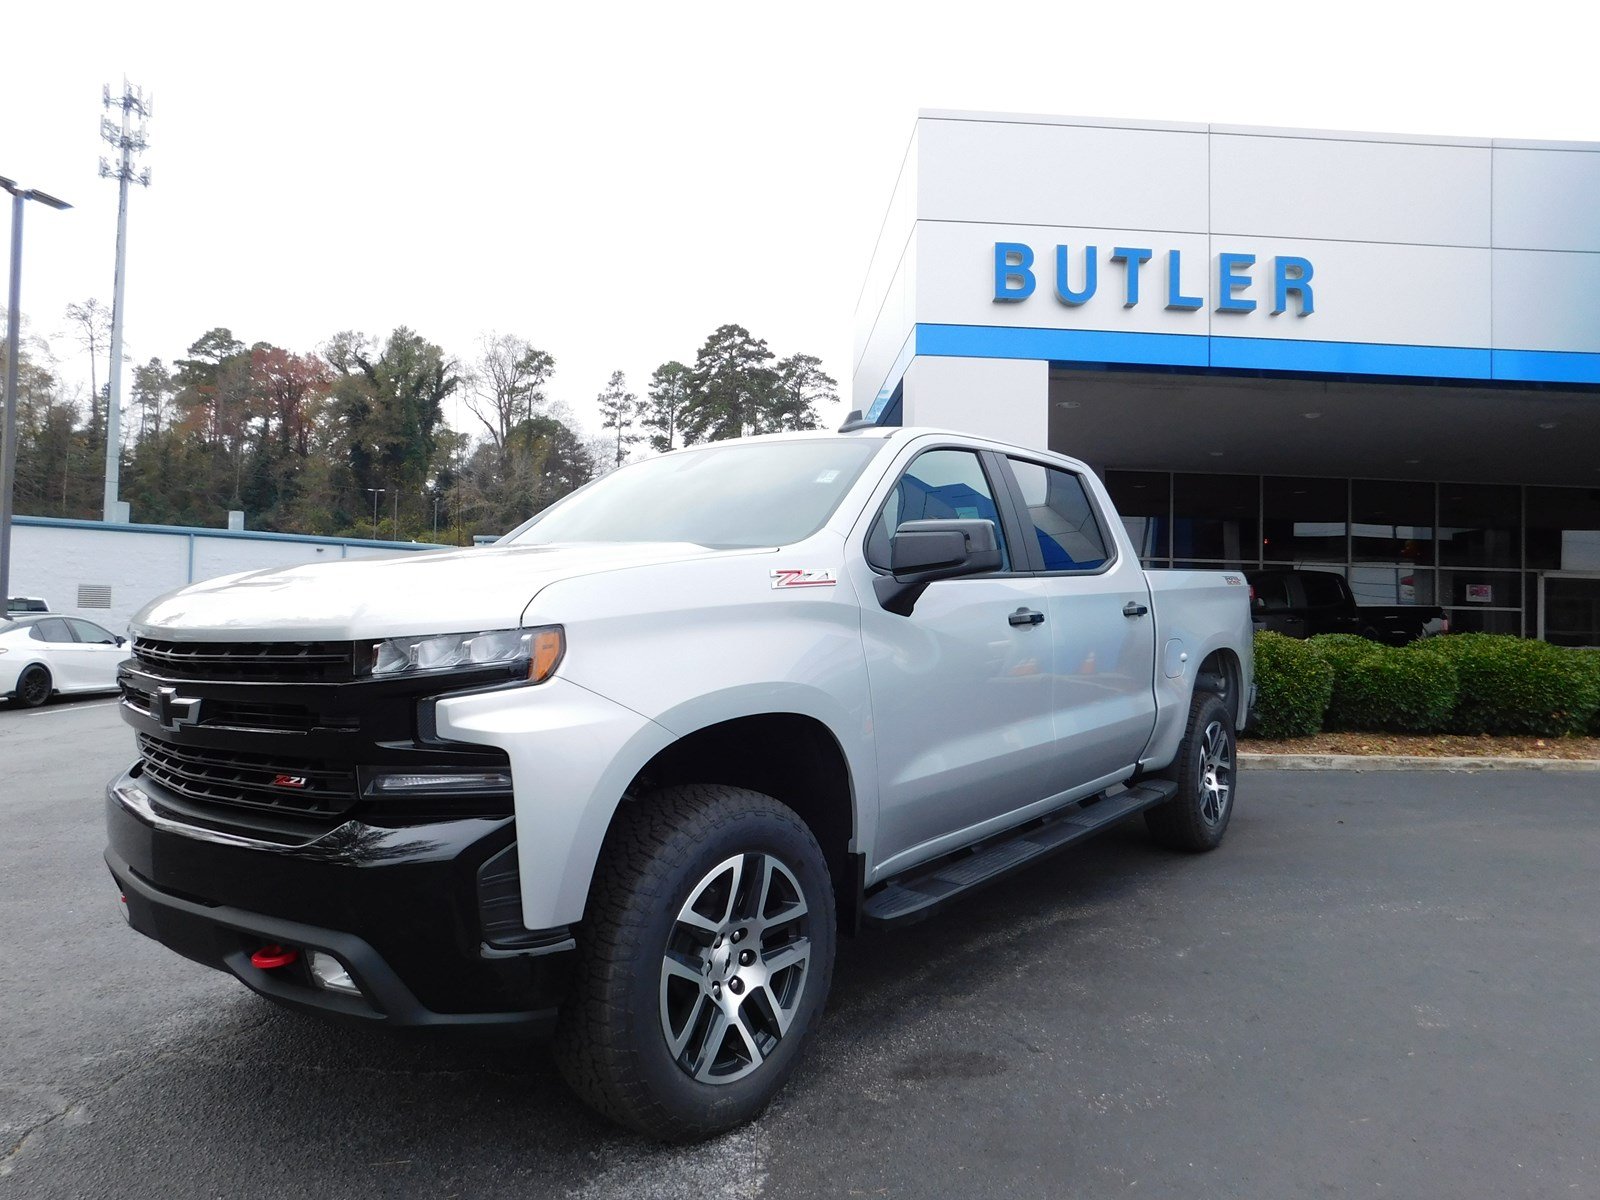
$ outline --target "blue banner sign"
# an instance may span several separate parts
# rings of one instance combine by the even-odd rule
[[[1246,313],[1256,310],[1258,301],[1250,293],[1254,287],[1270,288],[1273,315],[1293,310],[1300,318],[1314,314],[1313,264],[1300,256],[1277,255],[1258,267],[1255,254],[1224,252],[1217,254],[1214,275],[1215,312]],[[1099,291],[1102,256],[1097,245],[1074,248],[1060,244],[1054,248],[1054,292],[1057,302],[1073,308],[1088,303]],[[1034,294],[1038,282],[1033,248],[1023,243],[995,242],[994,247],[994,302],[1020,303]],[[1117,246],[1103,256],[1109,277],[1106,288],[1119,291],[1125,308],[1140,304],[1143,269],[1157,256],[1152,248]],[[1166,309],[1191,312],[1205,307],[1204,296],[1186,291],[1186,275],[1204,272],[1185,270],[1179,249],[1165,251],[1165,269],[1151,267],[1151,275],[1143,280],[1152,291],[1163,283]],[[1194,279],[1187,280],[1187,288],[1195,287]]]

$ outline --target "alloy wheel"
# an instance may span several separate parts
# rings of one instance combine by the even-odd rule
[[[728,1084],[753,1072],[777,1049],[794,1019],[805,993],[810,968],[810,907],[794,873],[770,853],[748,853],[726,859],[711,869],[694,887],[675,918],[663,958],[660,979],[660,1023],[669,1054],[680,1069],[700,1083]]]
[[[1231,735],[1221,721],[1212,721],[1206,727],[1201,739],[1199,781],[1201,816],[1208,825],[1215,826],[1220,823],[1226,814],[1230,802],[1233,784],[1233,748]]]
[[[36,667],[26,672],[19,683],[18,692],[23,702],[29,706],[37,706],[42,704],[50,697],[50,680],[47,673]]]

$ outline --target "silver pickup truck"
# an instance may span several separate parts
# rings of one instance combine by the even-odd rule
[[[1248,587],[1238,574],[1143,570],[1101,484],[1081,462],[968,436],[849,422],[839,434],[805,433],[692,447],[617,470],[546,510],[492,547],[259,571],[189,587],[152,603],[133,620],[133,656],[121,667],[121,712],[136,734],[138,759],[108,786],[109,864],[132,927],[286,1005],[375,1025],[513,1027],[548,1033],[574,1090],[608,1116],[658,1138],[702,1137],[754,1116],[782,1085],[821,1018],[839,935],[923,918],[952,899],[1139,813],[1157,840],[1182,851],[1219,845],[1236,801],[1235,734],[1253,687]]]

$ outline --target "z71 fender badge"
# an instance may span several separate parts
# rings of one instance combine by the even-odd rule
[[[816,587],[834,587],[837,581],[837,572],[832,569],[775,569],[770,572],[772,589]]]

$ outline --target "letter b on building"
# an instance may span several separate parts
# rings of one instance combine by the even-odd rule
[[[999,302],[1014,302],[1024,300],[1035,291],[1036,281],[1032,268],[1035,256],[1029,245],[1018,243],[994,243],[994,301]]]

